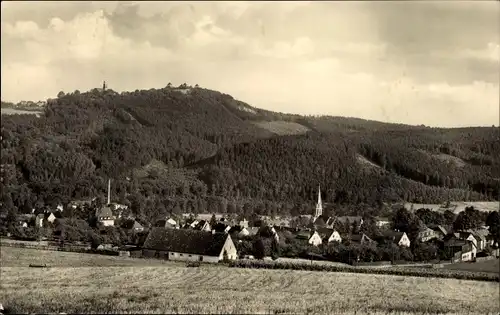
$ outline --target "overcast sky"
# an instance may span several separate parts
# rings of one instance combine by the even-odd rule
[[[358,117],[383,121],[442,126],[499,125],[499,85],[500,3],[491,1],[401,2],[178,2],[10,2],[3,1],[1,11],[1,98],[6,101],[41,100],[53,97],[60,91],[88,90],[101,85],[105,79],[110,87],[117,91],[165,87],[170,82],[175,85],[186,83],[221,91],[257,107],[284,112]]]

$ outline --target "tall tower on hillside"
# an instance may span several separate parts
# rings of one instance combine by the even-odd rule
[[[112,180],[108,179],[108,191],[107,200],[107,204],[108,206],[111,202],[111,198],[110,200],[111,194],[111,189],[110,191],[111,185],[111,181]]]
[[[105,91],[107,87],[106,81],[103,81],[103,85],[102,90]]]
[[[318,187],[318,200],[316,206],[314,220],[315,220],[321,216],[322,216],[323,212],[321,196],[321,192],[320,185]]]

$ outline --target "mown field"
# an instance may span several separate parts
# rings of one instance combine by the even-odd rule
[[[247,269],[203,265],[197,268],[188,268],[184,264],[138,259],[3,247],[1,251],[1,282],[0,301],[7,310],[13,312],[119,313],[212,313],[239,314],[243,313],[272,314],[280,313],[321,314],[349,313],[394,314],[449,313],[496,314],[499,310],[499,283],[459,280],[344,273],[329,273],[306,271]],[[48,263],[52,268],[34,268],[24,267],[31,263]]]
[[[469,263],[470,262],[457,263],[443,266],[446,269],[454,270],[475,271],[493,273],[500,274],[500,260],[497,259],[490,260],[481,262]]]

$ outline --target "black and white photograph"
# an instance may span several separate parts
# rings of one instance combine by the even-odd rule
[[[0,253],[0,314],[370,314],[379,315],[458,314],[500,314],[500,2],[495,0],[443,1],[1,1],[1,132]]]

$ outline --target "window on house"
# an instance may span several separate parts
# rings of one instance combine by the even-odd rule
[[[183,255],[184,254],[180,254],[181,258]]]
[[[189,255],[189,257],[192,257],[192,255]]]
[[[203,256],[199,256],[199,261],[203,261]]]

